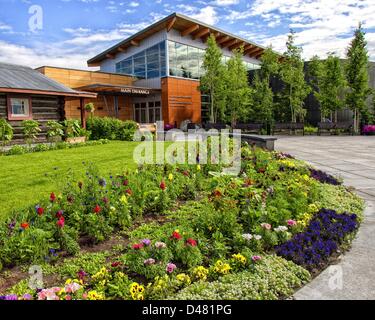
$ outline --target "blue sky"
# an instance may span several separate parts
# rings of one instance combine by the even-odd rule
[[[34,66],[49,65],[79,68],[87,68],[86,62],[88,59],[152,23],[174,12],[179,12],[267,46],[271,44],[275,50],[283,52],[288,31],[292,27],[297,33],[297,44],[303,47],[305,59],[310,59],[314,53],[324,57],[327,52],[334,52],[343,57],[356,25],[361,21],[367,33],[368,47],[371,59],[375,61],[375,0],[210,0],[206,1],[164,0],[147,1],[143,0],[118,1],[98,0],[0,0],[0,61]],[[30,26],[30,22],[40,22],[41,29],[35,29],[35,23]],[[41,19],[32,19],[36,16]]]

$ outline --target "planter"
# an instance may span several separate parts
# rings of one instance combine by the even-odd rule
[[[66,141],[67,142],[71,144],[75,144],[82,143],[86,142],[86,137],[75,137],[73,138],[67,138]]]

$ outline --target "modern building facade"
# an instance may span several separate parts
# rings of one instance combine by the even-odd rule
[[[229,33],[182,15],[174,13],[96,56],[88,61],[88,66],[99,67],[101,73],[122,75],[132,80],[132,84],[128,87],[112,85],[112,89],[105,83],[93,83],[89,86],[79,87],[80,90],[89,91],[101,94],[105,91],[107,95],[127,97],[127,103],[121,102],[120,108],[126,108],[128,117],[140,123],[152,123],[162,119],[167,124],[178,125],[185,120],[189,120],[195,123],[201,123],[208,119],[207,97],[201,94],[199,87],[199,80],[204,71],[202,67],[208,37],[213,34],[223,53],[224,61],[230,58],[234,49],[244,47],[244,62],[249,70],[258,69],[260,64],[260,60],[265,48]],[[132,86],[138,90],[132,90]]]

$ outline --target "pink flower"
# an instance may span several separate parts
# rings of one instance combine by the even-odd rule
[[[57,225],[59,228],[63,228],[65,224],[65,220],[64,217],[62,217],[57,221]]]
[[[150,258],[145,260],[144,259],[144,264],[147,265],[151,265],[155,264],[156,260],[155,262],[155,259]]]
[[[261,227],[267,230],[271,230],[272,228],[273,227],[269,224],[267,223],[263,223],[262,222]]]
[[[262,259],[261,256],[253,256],[252,259],[254,262],[260,261]]]
[[[166,272],[168,272],[170,274],[174,272],[174,271],[177,267],[176,265],[172,263],[168,263],[166,268]]]
[[[287,222],[288,226],[296,226],[297,224],[298,223],[294,220],[288,220]]]

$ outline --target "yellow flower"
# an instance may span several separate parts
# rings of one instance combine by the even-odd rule
[[[123,203],[121,204],[126,205],[128,202],[128,200],[126,196],[124,194],[120,199],[120,203]]]
[[[197,171],[201,171],[201,167],[198,163],[197,167]]]
[[[133,299],[134,300],[144,300],[144,296],[143,294],[145,290],[144,286],[141,285],[135,282],[131,284],[130,288],[130,292]]]
[[[191,281],[190,276],[183,273],[176,275],[176,279],[180,282],[180,284],[190,285],[191,283]]]
[[[246,257],[242,256],[244,255],[239,254],[235,254],[231,256],[233,257],[232,258],[236,261],[244,265],[248,262],[247,261]]]
[[[94,290],[90,291],[89,290],[87,297],[88,300],[105,300],[105,296],[103,294],[98,292]]]
[[[214,271],[219,274],[223,274],[224,275],[229,273],[231,269],[230,265],[227,263],[222,262],[224,261],[218,260],[215,264],[213,268]]]
[[[201,280],[205,281],[207,278],[209,271],[209,270],[202,266],[200,266],[195,268],[194,268],[192,272],[193,277],[197,280]]]
[[[172,181],[174,177],[172,173],[170,173],[168,177],[169,180]]]

